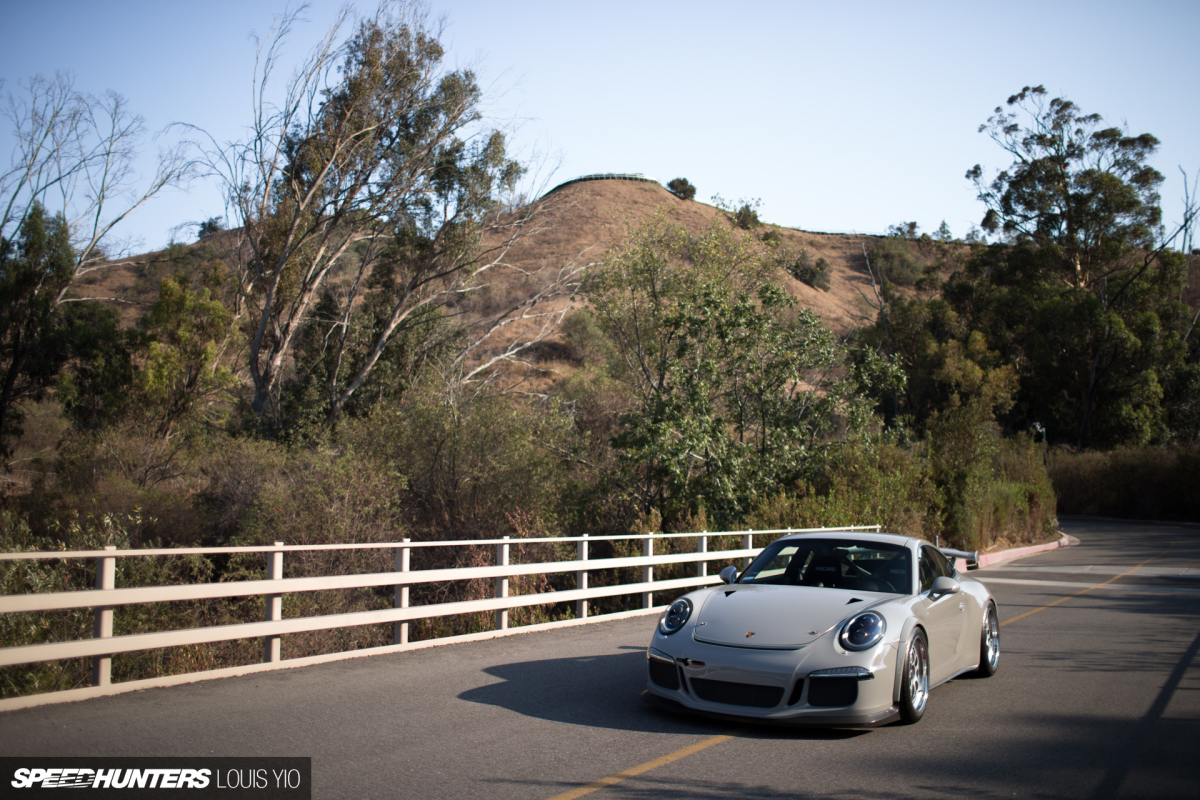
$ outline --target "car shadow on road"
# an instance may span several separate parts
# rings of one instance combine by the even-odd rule
[[[713,734],[728,733],[737,723],[669,712],[648,705],[640,699],[646,680],[644,648],[634,651],[588,657],[551,659],[504,664],[486,668],[484,672],[502,680],[461,693],[459,700],[496,706],[527,716],[564,723],[640,732]],[[818,739],[832,741],[859,736],[867,731],[751,725],[741,726],[749,734],[759,738],[782,739]]]

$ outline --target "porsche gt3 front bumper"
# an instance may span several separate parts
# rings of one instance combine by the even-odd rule
[[[828,636],[796,649],[762,649],[721,646],[657,634],[647,652],[647,686],[643,700],[668,709],[728,719],[772,724],[865,727],[887,724],[899,718],[895,697],[897,660],[895,644],[883,644],[865,653],[848,653],[834,646]]]

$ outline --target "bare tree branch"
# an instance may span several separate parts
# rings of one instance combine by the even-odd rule
[[[129,111],[124,97],[111,90],[100,98],[74,90],[74,76],[61,72],[52,79],[37,75],[21,85],[23,94],[8,93],[3,113],[13,128],[14,149],[8,170],[0,178],[0,236],[10,239],[36,203],[52,214],[61,214],[67,224],[76,258],[74,279],[60,290],[56,301],[65,302],[76,279],[107,265],[103,248],[115,227],[165,188],[182,184],[194,173],[194,164],[188,157],[190,142],[179,141],[160,151],[154,175],[143,181],[133,165],[147,137],[143,119]]]

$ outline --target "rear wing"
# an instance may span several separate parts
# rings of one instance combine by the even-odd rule
[[[978,551],[965,551],[942,547],[938,549],[949,558],[954,559],[963,559],[965,562],[965,569],[978,568]]]

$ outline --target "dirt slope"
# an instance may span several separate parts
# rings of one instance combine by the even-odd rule
[[[547,205],[545,216],[548,229],[513,251],[510,260],[528,268],[557,265],[576,260],[587,263],[600,260],[605,252],[623,239],[630,228],[665,207],[673,220],[697,234],[724,212],[704,203],[681,200],[657,184],[639,181],[603,180],[569,184],[550,193],[538,201]],[[783,240],[805,248],[814,261],[824,257],[831,266],[831,287],[827,293],[788,278],[787,289],[800,303],[813,309],[836,333],[843,334],[872,320],[873,313],[862,297],[871,297],[871,287],[865,269],[863,245],[870,248],[873,237],[808,233],[779,227]]]
[[[495,308],[532,294],[549,274],[572,261],[584,265],[602,260],[605,253],[640,222],[665,207],[673,220],[697,234],[724,212],[701,202],[681,200],[656,183],[613,179],[572,183],[551,192],[536,202],[542,207],[543,230],[511,250],[506,260],[539,277],[523,281],[505,281],[503,296],[495,297]],[[831,289],[825,293],[788,277],[786,289],[802,304],[812,308],[840,336],[872,320],[874,314],[863,298],[872,296],[862,254],[864,243],[869,250],[873,237],[808,233],[785,228],[777,229],[786,241],[805,248],[813,261],[824,257],[831,266]],[[158,279],[173,272],[180,252],[159,251],[121,260],[90,274],[77,287],[78,296],[99,298],[114,303],[124,323],[132,325],[156,297]],[[207,243],[218,242],[224,234],[218,234]],[[194,256],[202,256],[193,244]]]

